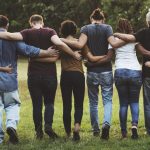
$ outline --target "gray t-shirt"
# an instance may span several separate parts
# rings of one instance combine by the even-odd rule
[[[113,35],[112,27],[110,25],[104,24],[88,24],[90,25],[86,25],[82,27],[80,32],[86,35],[87,35],[88,39],[87,44],[92,54],[96,56],[106,55],[108,52],[108,38]],[[89,67],[88,70],[90,72],[95,72],[99,73],[102,72],[111,71],[112,69],[112,67],[111,62],[107,62],[109,63],[105,63],[100,65],[96,67]]]

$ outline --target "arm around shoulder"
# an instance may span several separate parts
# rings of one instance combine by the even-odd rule
[[[23,40],[23,38],[20,32],[13,33],[7,32],[0,32],[0,38],[8,40]]]

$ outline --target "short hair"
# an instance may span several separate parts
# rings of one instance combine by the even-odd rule
[[[70,35],[74,36],[76,34],[77,30],[77,26],[74,21],[68,20],[64,21],[61,23],[61,26],[60,31],[63,36],[66,37]]]
[[[100,10],[102,9],[98,8],[94,10],[90,16],[90,19],[99,20],[104,20],[105,18],[104,13]]]
[[[127,19],[121,18],[118,20],[117,28],[117,32],[119,32],[129,34],[133,33],[133,29],[131,24]]]
[[[39,22],[43,22],[43,17],[41,15],[35,14],[31,16],[29,20],[29,23]]]
[[[8,25],[9,21],[9,20],[6,16],[0,15],[0,27],[6,27]]]

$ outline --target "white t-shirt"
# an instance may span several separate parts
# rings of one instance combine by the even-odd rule
[[[136,52],[135,47],[136,43],[129,43],[119,48],[115,49],[115,56],[116,54],[115,63],[115,69],[126,69],[137,70],[141,70],[141,65],[140,65],[136,55]],[[110,48],[111,48],[110,44],[109,47]]]

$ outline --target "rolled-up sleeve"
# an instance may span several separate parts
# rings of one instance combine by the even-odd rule
[[[16,44],[17,50],[19,54],[27,56],[32,57],[38,56],[40,52],[40,48],[39,48],[25,44],[24,42],[16,42]]]

